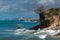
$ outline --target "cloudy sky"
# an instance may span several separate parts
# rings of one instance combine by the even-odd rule
[[[59,4],[60,6],[60,0],[0,0],[0,20],[9,19],[14,18],[12,19],[23,17],[27,18],[36,17],[36,18],[39,17],[38,14],[35,14],[34,10],[39,6],[42,4],[43,5],[47,8],[56,7],[60,7]]]

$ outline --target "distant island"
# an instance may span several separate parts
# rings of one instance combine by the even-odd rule
[[[39,18],[18,18],[18,20],[24,20],[33,22],[34,21],[39,21]]]
[[[8,20],[20,20],[31,21],[31,22],[35,21],[39,21],[39,18],[14,18],[16,19],[11,18],[9,19],[5,19]]]

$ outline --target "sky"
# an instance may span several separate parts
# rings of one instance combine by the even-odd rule
[[[47,8],[56,7],[60,7],[60,0],[0,0],[0,20],[10,19],[21,18],[21,17],[28,18],[38,18],[40,16],[33,11],[38,8],[40,5],[44,5],[46,9]]]

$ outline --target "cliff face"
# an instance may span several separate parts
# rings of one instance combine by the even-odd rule
[[[50,28],[54,29],[58,29],[58,26],[60,26],[60,8],[55,8],[57,9],[54,8],[50,8],[52,9],[49,9],[45,11],[44,11],[38,15],[40,15],[40,20],[41,24],[32,28],[29,29],[35,29],[36,30],[40,28],[40,29],[47,28],[47,27]],[[42,16],[42,14],[43,14],[43,15]]]
[[[50,26],[49,27],[53,29],[58,29],[58,26],[60,26],[60,8],[55,8],[57,9],[52,8],[44,12],[45,18],[45,20],[50,20]]]

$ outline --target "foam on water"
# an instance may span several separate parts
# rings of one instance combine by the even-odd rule
[[[35,30],[29,30],[24,28],[29,28],[33,26],[35,26],[39,24],[38,22],[33,22],[27,21],[29,22],[21,21],[16,21],[12,20],[14,21],[0,21],[0,30],[3,30],[1,31],[0,32],[0,40],[44,40],[42,39],[47,40],[60,40],[60,38],[58,39],[56,39],[50,36],[58,34],[60,31],[60,30],[55,31],[57,30],[50,30],[52,29],[46,30],[48,29],[39,30],[41,29]],[[24,29],[15,29],[17,30],[13,29],[16,28],[16,26],[23,28]]]
[[[41,29],[37,30],[30,30],[23,28],[25,29],[21,29],[11,30],[7,30],[3,33],[5,34],[1,34],[4,32],[1,32],[0,34],[4,35],[1,37],[4,38],[3,36],[6,35],[6,38],[10,37],[8,38],[12,37],[14,37],[15,40],[15,37],[19,39],[20,40],[39,40],[49,38],[46,36],[50,35],[55,34],[58,32],[60,32],[59,29],[56,33],[56,30],[50,30],[52,29],[48,30],[44,30],[46,29],[40,30]],[[18,38],[18,36],[19,36],[19,37]],[[19,38],[20,37],[22,38]],[[13,39],[14,38],[12,38],[12,39]]]
[[[20,33],[18,32],[23,33],[31,33],[35,35],[37,35],[44,32],[50,34],[59,33],[60,31],[60,30],[50,30],[52,29],[46,30],[34,30],[22,29],[16,29],[15,32]]]
[[[41,34],[40,33],[38,34],[37,32],[40,32],[40,30],[26,30],[26,29],[18,29],[16,30],[16,35],[24,35],[25,34],[25,35],[29,35],[30,36],[30,35],[36,36],[37,38],[44,39],[47,37],[47,34]],[[34,34],[34,33],[37,33],[37,34]],[[42,32],[41,32],[42,33]],[[35,38],[34,39],[35,39]]]
[[[45,39],[47,35],[39,35],[39,38],[44,39]]]

